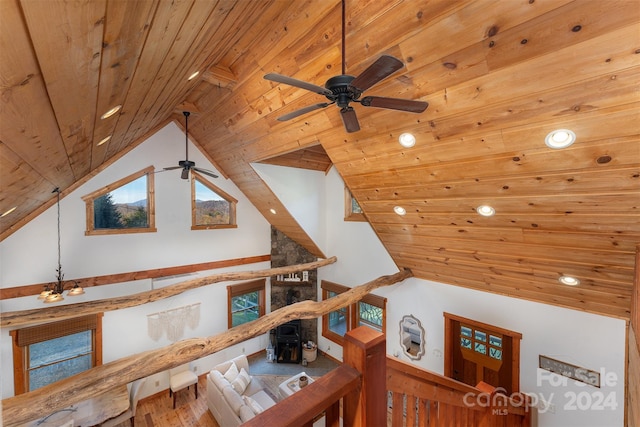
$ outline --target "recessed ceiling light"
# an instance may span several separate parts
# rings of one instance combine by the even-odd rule
[[[393,209],[396,214],[402,216],[406,214],[406,209],[400,206],[395,206]]]
[[[0,218],[5,216],[11,213],[17,209],[17,206],[15,206],[11,208],[6,211],[1,215],[0,214]]]
[[[110,140],[111,136],[110,134],[109,136],[108,136],[104,138],[96,144],[96,146],[100,146],[104,144],[105,143]]]
[[[576,136],[574,132],[570,130],[566,129],[559,129],[551,132],[545,137],[545,144],[549,147],[553,149],[560,149],[565,148],[569,146],[575,142]]]
[[[406,148],[410,148],[414,146],[416,142],[416,139],[414,135],[410,133],[403,133],[398,137],[400,145]]]
[[[112,116],[118,112],[122,107],[121,105],[117,105],[106,112],[101,116],[102,121],[103,120],[108,118]]]
[[[195,71],[195,72],[191,74],[188,78],[189,81],[193,79],[198,76],[200,72],[199,71]]]
[[[276,211],[273,207],[272,209],[271,207],[270,212],[275,215],[276,213]]]
[[[489,217],[495,215],[495,209],[492,207],[488,205],[481,205],[476,208],[477,213],[480,215]]]
[[[576,286],[580,284],[580,280],[576,278],[571,276],[564,275],[559,278],[559,281],[563,284],[570,286]]]

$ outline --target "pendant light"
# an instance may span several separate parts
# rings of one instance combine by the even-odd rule
[[[56,270],[57,275],[56,282],[46,285],[45,289],[40,294],[38,298],[45,301],[43,303],[49,303],[58,302],[64,300],[63,293],[65,289],[64,274],[62,273],[61,258],[60,214],[60,189],[57,187],[52,191],[57,194],[57,219],[58,267]],[[74,285],[70,290],[69,288],[67,295],[74,296],[84,294],[83,287],[82,289],[77,282],[73,281]]]

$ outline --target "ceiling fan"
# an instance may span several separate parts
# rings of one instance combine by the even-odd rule
[[[373,96],[360,97],[364,91],[386,78],[404,66],[403,62],[391,55],[383,55],[356,77],[345,73],[345,0],[342,0],[342,73],[327,80],[324,87],[275,73],[265,74],[264,79],[304,89],[324,96],[330,101],[307,106],[277,118],[281,121],[286,121],[307,113],[335,104],[340,108],[340,112],[346,131],[350,133],[361,129],[354,109],[349,104],[353,102],[359,103],[363,106],[398,110],[415,113],[421,113],[428,107],[428,103],[423,101]]]
[[[163,170],[169,170],[182,169],[181,178],[185,180],[189,178],[189,171],[192,170],[214,178],[218,178],[218,176],[212,172],[205,169],[199,168],[195,166],[195,162],[189,161],[188,156],[188,118],[191,112],[185,111],[183,113],[185,117],[185,160],[180,160],[177,166],[163,168]]]

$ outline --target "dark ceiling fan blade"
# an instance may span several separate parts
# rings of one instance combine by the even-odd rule
[[[168,170],[166,171],[170,170],[181,169],[184,167],[182,166],[176,166],[172,167],[166,167],[162,169],[164,170]]]
[[[182,170],[181,177],[183,179],[188,179],[189,175],[189,168],[185,168]]]
[[[425,111],[428,106],[428,102],[403,99],[372,96],[367,96],[360,100],[361,105],[368,107],[391,109],[417,113]]]
[[[285,76],[275,73],[269,73],[264,76],[264,79],[280,83],[286,84],[313,92],[322,95],[332,95],[332,92],[325,88],[320,86],[303,81],[293,78]]]
[[[203,169],[195,167],[190,168],[194,170],[197,172],[202,174],[207,175],[214,178],[218,178],[218,175],[217,175],[210,171]]]
[[[383,55],[361,73],[349,84],[362,92],[395,72],[404,66],[403,62],[393,56],[387,55]]]
[[[345,107],[340,110],[342,120],[346,130],[350,133],[359,131],[360,129],[359,123],[356,114],[355,110],[351,107]]]
[[[325,108],[332,103],[319,103],[317,104],[311,105],[294,111],[285,115],[278,117],[277,121],[286,121],[307,113],[318,109]]]

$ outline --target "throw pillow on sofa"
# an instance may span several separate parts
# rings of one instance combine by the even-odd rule
[[[234,361],[225,373],[224,376],[230,383],[234,380],[235,380],[239,373],[237,366]]]
[[[245,391],[251,381],[251,378],[245,369],[242,367],[238,375],[231,383],[232,387],[240,394],[242,395]]]

